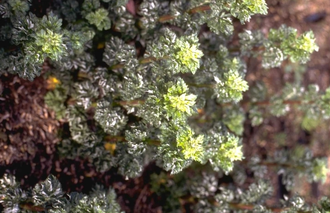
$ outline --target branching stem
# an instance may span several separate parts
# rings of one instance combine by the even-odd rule
[[[258,106],[265,107],[270,105],[273,103],[269,100],[265,100],[263,101],[259,101],[255,102],[245,101],[240,102],[241,107],[247,110],[253,106]],[[298,105],[303,103],[303,100],[285,100],[284,99],[283,104],[288,105]],[[218,104],[223,107],[228,107],[233,105],[232,101],[227,103],[226,103]],[[306,103],[309,104],[315,103],[313,102],[315,101],[310,101]]]
[[[202,88],[214,88],[217,86],[214,84],[200,84],[188,83],[186,84],[193,87]]]
[[[143,58],[139,60],[139,64],[145,64],[152,63],[152,62],[164,59],[168,59],[171,57],[166,56],[164,57],[159,58],[153,57],[151,57]],[[116,64],[114,65],[113,65],[109,68],[112,70],[114,70],[124,68],[125,64]]]
[[[139,106],[145,103],[145,100],[133,100],[129,101],[122,101],[116,102],[116,105],[127,106]]]
[[[127,142],[127,141],[124,136],[117,136],[107,135],[103,137],[104,141],[111,143],[123,142]],[[150,145],[154,145],[158,146],[160,143],[160,141],[151,139],[147,139],[143,142],[145,142]]]
[[[192,14],[201,12],[210,10],[211,9],[209,5],[207,4],[199,6],[198,6],[187,11],[185,11],[189,14]],[[159,17],[158,21],[162,23],[163,22],[164,22],[175,19],[176,17],[177,16],[169,15],[166,15]]]

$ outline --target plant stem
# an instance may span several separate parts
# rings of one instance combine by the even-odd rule
[[[199,6],[198,6],[187,11],[185,11],[189,14],[192,14],[201,12],[210,10],[211,9],[209,5],[207,4]],[[159,17],[158,21],[160,22],[164,22],[175,19],[176,17],[177,16],[169,15],[165,15],[160,17]]]
[[[245,101],[240,102],[241,107],[245,109],[246,109],[245,111],[253,106],[261,106],[265,107],[270,105],[273,103],[269,100],[265,100],[263,101],[259,101],[255,102]],[[303,100],[285,100],[284,99],[283,104],[288,105],[298,105],[303,103]],[[219,104],[220,106],[225,107],[229,107],[233,105],[233,103],[232,102],[229,102],[225,103]],[[316,101],[310,101],[306,103],[309,104],[311,104],[315,102]]]
[[[124,67],[124,64],[118,64],[111,66],[110,70],[111,69],[112,70],[119,69]]]
[[[187,83],[188,87],[189,86],[200,88],[214,88],[217,86],[214,84],[201,84]]]
[[[139,106],[145,103],[145,100],[133,100],[129,101],[122,101],[116,102],[116,105],[127,106]]]
[[[164,57],[158,58],[154,57],[150,57],[139,59],[139,64],[144,64],[151,63],[158,60],[164,59],[168,59],[171,57],[166,56]],[[112,65],[110,68],[110,70],[114,70],[123,68],[126,65],[124,64],[114,64],[116,65]]]
[[[231,212],[235,210],[240,210],[246,212],[251,212],[256,206],[253,204],[247,204],[235,202],[227,202],[227,203],[229,207],[229,211]],[[280,207],[264,206],[266,209],[272,211],[270,212],[278,213],[289,210],[289,207]],[[219,207],[223,206],[213,198],[207,200],[213,205]],[[197,200],[200,198],[197,198],[193,196],[187,198],[190,200]],[[299,211],[298,209],[297,213],[311,213],[311,211]]]
[[[24,201],[19,204],[20,208],[21,208],[25,210],[36,212],[42,212],[46,210],[43,206],[36,206],[32,204],[34,203],[24,202]]]
[[[177,17],[175,16],[169,15],[165,15],[160,17],[159,17],[158,21],[160,22],[164,22],[175,19]]]
[[[210,4],[205,4],[207,5],[202,5],[191,9],[187,12],[190,14],[198,13],[200,12],[207,11],[211,9],[209,5]]]
[[[123,142],[127,141],[125,139],[125,137],[121,136],[115,136],[109,135],[105,135],[103,139],[104,139],[104,141],[112,143],[119,142]]]
[[[230,202],[229,204],[230,208],[240,210],[253,210],[255,206],[256,205],[250,204],[246,204]],[[265,207],[275,213],[279,213],[288,209],[288,208],[269,207]],[[309,213],[307,212],[300,212],[303,213]]]
[[[286,163],[270,162],[264,161],[257,164],[262,165],[269,167],[276,167],[278,166],[286,168],[293,168],[299,170],[304,170],[305,168],[303,166],[299,165],[297,165]]]
[[[121,142],[127,142],[127,141],[124,136],[117,136],[107,135],[103,137],[104,141],[112,143]],[[156,146],[160,145],[160,141],[151,139],[147,139],[143,142],[145,142],[150,145],[156,145]]]
[[[148,58],[144,58],[140,60],[139,61],[140,64],[144,64],[151,63],[151,62],[159,60],[160,59],[158,59],[154,57],[146,57]]]

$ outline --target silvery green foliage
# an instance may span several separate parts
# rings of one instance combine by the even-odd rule
[[[237,185],[242,185],[247,180],[248,176],[245,170],[244,166],[237,164],[236,163],[235,168],[231,173],[232,176],[235,183],[239,184]]]
[[[50,208],[59,208],[63,207],[64,203],[64,199],[62,190],[60,182],[53,176],[51,174],[44,182],[36,184],[32,191],[32,197],[35,205],[42,206],[47,209]]]
[[[120,10],[117,8],[121,8],[125,7],[128,2],[128,0],[119,1],[113,0],[102,0],[105,2],[109,3],[109,7],[110,6],[118,10]],[[121,9],[122,11],[125,9]],[[120,15],[122,14],[117,14]]]
[[[109,8],[110,16],[113,21],[117,19],[121,16],[122,16],[127,12],[126,7],[128,0],[116,1],[118,0],[107,0],[109,4]]]
[[[198,15],[190,14],[186,11],[189,11],[189,1],[184,0],[184,1],[177,0],[170,2],[170,9],[169,14],[170,14],[176,18],[169,21],[170,23],[180,27],[184,32],[189,34],[196,33],[198,32],[200,28],[200,24],[198,22]]]
[[[195,212],[200,213],[214,213],[219,212],[219,208],[204,200],[198,200],[198,201],[194,208]],[[222,209],[221,208],[222,212],[227,212],[226,210]]]
[[[102,8],[100,8],[95,11],[96,12],[91,12],[86,15],[86,19],[87,19],[89,23],[96,26],[98,30],[103,31],[101,30],[106,30],[110,29],[111,25],[111,22],[109,16],[108,18],[109,13],[106,9]]]
[[[103,139],[94,134],[86,135],[82,140],[78,142],[74,140],[67,139],[63,139],[57,148],[59,152],[60,156],[65,157],[69,159],[74,159],[78,157],[87,159],[95,166],[98,171],[106,171],[113,167],[121,166],[117,164],[118,159],[113,156],[110,151],[106,150],[104,147],[105,143]]]
[[[251,168],[251,170],[256,178],[264,178],[268,171],[268,170],[267,166],[262,164],[262,161],[259,156],[253,156],[250,160],[249,164],[249,168]]]
[[[194,200],[194,204],[191,209],[195,212],[209,212],[213,213],[220,212],[233,212],[237,213],[242,212],[260,212],[269,213],[274,211],[289,212],[309,211],[315,213],[329,209],[330,203],[327,198],[320,199],[318,206],[309,206],[300,196],[293,196],[281,202],[283,204],[278,208],[271,208],[266,204],[266,200],[273,195],[273,190],[270,182],[261,178],[256,182],[251,184],[247,187],[239,187],[234,184],[217,185],[222,183],[218,182],[218,178],[223,176],[223,174],[205,170],[201,172],[199,167],[195,165],[193,170],[188,170],[187,172],[174,175],[167,175],[163,172],[158,175],[154,173],[151,178],[151,187],[152,191],[156,192],[159,196],[164,197],[164,203],[162,208],[167,210],[167,212],[176,212],[178,200],[184,196],[193,196]]]
[[[72,193],[71,192],[70,197],[74,204],[69,210],[66,210],[66,212],[71,213],[89,213],[93,212],[112,213],[123,213],[120,208],[119,204],[116,201],[116,195],[113,189],[106,191],[103,189],[99,187],[97,187],[95,191],[90,195],[89,196],[83,195],[78,195],[78,196]],[[53,212],[57,212],[61,212],[61,210],[57,210]],[[79,196],[78,200],[76,197],[78,197]]]
[[[237,109],[238,107],[233,106],[233,108],[226,108],[225,111],[223,119],[224,119],[224,124],[233,132],[237,135],[242,135],[243,131],[243,124],[245,120],[245,114],[243,110],[244,109]]]
[[[273,157],[269,156],[266,160],[262,160],[257,156],[256,156],[250,160],[249,165],[256,177],[264,178],[266,173],[269,168],[266,167],[273,167],[277,170],[279,174],[282,174],[282,180],[287,189],[289,190],[293,188],[295,183],[294,179],[296,175],[301,176],[305,176],[309,182],[318,181],[324,182],[326,178],[327,168],[327,159],[318,157],[313,157],[313,154],[310,149],[300,146],[296,146],[292,151],[284,150],[279,150],[275,152]]]
[[[320,99],[317,99],[315,102],[315,106],[313,103],[312,107],[315,109],[319,108],[317,109],[320,109],[315,112],[321,115],[320,117],[323,117],[325,119],[329,119],[330,117],[330,111],[329,104],[327,104],[330,99],[330,90],[328,87],[325,92],[325,93],[320,95]]]
[[[39,211],[43,211],[46,209],[55,208],[62,208],[66,204],[61,187],[61,185],[57,179],[53,176],[49,176],[45,181],[38,184],[31,190],[27,191],[24,191],[20,189],[18,184],[15,183],[15,179],[12,175],[5,174],[1,181],[1,187],[0,191],[3,197],[1,203],[5,206],[4,212],[33,212],[28,208],[24,207],[32,204],[32,206],[38,206]]]
[[[161,3],[157,0],[146,0],[148,1],[144,1],[140,4],[138,12],[139,15],[142,16],[139,20],[139,23],[144,31],[142,34],[144,34],[154,29],[157,25],[157,24],[159,17],[160,11],[159,13]]]
[[[172,175],[178,173],[184,169],[191,165],[192,161],[191,159],[186,159],[181,151],[181,150],[174,146],[174,144],[168,143],[161,143],[159,147],[158,148],[158,154],[162,159],[163,160],[159,161],[159,165],[163,167],[166,170],[171,171]],[[161,140],[166,141],[175,140],[171,134],[170,132],[166,134],[163,132]]]
[[[148,87],[144,79],[148,77],[147,76],[144,68],[142,66],[137,69],[132,71],[128,70],[125,74],[123,83],[122,87],[122,91],[120,91],[120,94],[123,100],[128,101],[133,100],[137,100],[143,97],[147,91]],[[129,108],[128,111],[130,112]]]
[[[137,28],[135,26],[135,20],[134,16],[127,12],[126,12],[114,23],[116,30],[120,31],[121,32],[128,38],[134,38],[138,32]]]
[[[279,67],[284,59],[284,56],[282,52],[279,48],[273,47],[269,47],[271,48],[267,48],[267,50],[263,53],[262,66],[265,68]]]
[[[155,97],[159,97],[161,95],[159,92],[155,91],[147,91],[151,93],[150,94],[149,97],[141,107],[139,107],[137,112],[136,115],[144,118],[144,122],[142,123],[148,123],[157,128],[160,128],[162,123],[160,119],[158,118],[162,118],[164,115],[163,110],[161,105],[157,105],[156,102],[157,98]]]
[[[62,3],[60,11],[62,12],[65,17],[65,18],[68,22],[72,22],[77,19],[77,14],[79,14],[79,5],[78,1],[77,1],[73,0],[75,1],[70,1],[64,2]]]
[[[76,103],[77,105],[82,107],[86,110],[91,107],[92,103],[96,100],[99,94],[98,92],[98,88],[93,85],[91,81],[83,81],[85,82],[77,83],[74,85],[76,94],[75,95],[76,99]]]
[[[87,41],[82,35],[76,34],[66,29],[62,28],[62,19],[58,18],[55,14],[51,12],[41,18],[37,18],[33,13],[25,14],[29,7],[25,1],[13,0],[8,0],[1,3],[8,9],[4,13],[11,16],[2,15],[2,18],[11,18],[6,22],[4,30],[7,27],[13,28],[12,37],[5,39],[8,43],[15,46],[14,51],[11,51],[10,54],[6,54],[3,62],[8,62],[6,63],[1,63],[1,70],[5,70],[11,73],[19,74],[20,76],[31,80],[40,74],[42,64],[47,57],[54,61],[61,61],[64,57],[69,55],[69,49],[80,49]]]
[[[203,58],[202,62],[201,60],[201,65],[203,68],[204,69],[199,69],[197,73],[194,75],[194,79],[197,84],[201,84],[202,85],[206,83],[207,82],[213,82],[214,80],[214,75],[216,75],[218,71],[218,64],[216,58],[210,57],[206,58]],[[206,90],[206,88],[202,88],[200,89]]]
[[[118,172],[124,176],[127,177],[135,177],[141,175],[144,165],[150,162],[146,158],[146,154],[144,153],[140,153],[142,154],[136,153],[137,154],[134,158],[132,158],[129,152],[133,152],[135,155],[134,151],[138,151],[131,148],[133,147],[129,147],[130,144],[119,144],[118,151],[116,158],[118,168]]]
[[[266,39],[265,38],[261,31],[250,31],[246,30],[246,31],[240,34],[239,33],[240,40],[240,44],[241,54],[250,56],[251,55],[255,56],[256,54],[256,53],[252,51],[254,47],[259,48],[257,47],[262,47],[265,42]]]
[[[263,203],[266,199],[272,195],[273,191],[272,187],[271,187],[270,183],[264,182],[266,181],[259,180],[258,183],[254,183],[250,185],[248,190],[241,194],[240,193],[240,198],[242,201],[242,203]]]
[[[88,120],[82,112],[77,109],[71,109],[66,116],[68,120],[71,134],[71,139],[66,139],[62,140],[58,147],[61,156],[73,159],[80,157],[87,159],[95,166],[97,170],[103,172],[115,167],[117,168],[119,173],[125,176],[130,177],[138,176],[142,171],[143,166],[152,160],[149,156],[155,155],[155,151],[151,148],[146,146],[143,141],[138,140],[137,136],[128,133],[128,138],[133,139],[125,143],[116,143],[116,141],[112,142],[111,137],[115,136],[126,124],[127,120],[126,116],[122,114],[122,110],[118,107],[113,109],[109,108],[109,102],[103,100],[98,103],[98,107],[94,115],[96,121],[101,121],[99,124],[103,129],[97,133],[93,131],[88,125]],[[107,121],[112,119],[103,119],[97,116],[112,116],[115,112],[114,120],[110,123],[101,123],[103,121]],[[106,149],[108,143],[113,144],[110,149]],[[139,132],[141,128],[137,128],[135,133]],[[104,110],[107,110],[107,113],[99,113]],[[110,136],[110,140],[106,138]],[[130,157],[134,154],[134,158]]]
[[[123,114],[123,110],[119,108],[112,108],[111,103],[105,100],[100,100],[97,104],[94,117],[97,122],[102,126],[104,131],[109,134],[114,135],[118,135],[118,134],[125,126],[127,122],[127,118],[128,117]]]
[[[302,95],[304,91],[302,87],[301,89],[301,86],[297,84],[290,84],[288,83],[283,87],[282,92],[282,97],[286,100],[293,100],[297,99],[302,96]]]
[[[147,50],[150,56],[155,57],[161,60],[160,66],[168,72],[167,75],[176,74],[180,72],[185,73],[191,72],[191,73],[195,74],[196,70],[200,67],[199,60],[203,55],[202,51],[198,50],[198,39],[196,33],[189,36],[179,37],[173,32],[165,28],[163,36],[153,42]]]
[[[83,143],[83,142],[91,133],[88,126],[87,119],[86,114],[85,116],[82,112],[82,109],[77,108],[70,106],[66,111],[65,117],[67,120],[69,124],[70,130],[72,137],[72,139],[78,142],[79,143]]]
[[[264,117],[263,119],[263,113],[259,111],[261,110],[257,108],[259,107],[254,107],[250,109],[249,114],[249,119],[251,119],[251,124],[252,126],[256,126],[260,125],[263,121]]]
[[[128,2],[128,0],[116,1],[118,0],[109,0],[109,8],[108,6],[109,15],[111,19],[113,27],[114,28],[118,31],[122,33],[126,40],[127,39],[133,38],[137,35],[138,31],[137,27],[135,25],[136,20],[135,19],[133,15],[127,11],[126,6]]]
[[[262,66],[266,68],[277,67],[286,59],[302,63],[306,62],[313,51],[318,51],[313,34],[309,31],[298,36],[296,30],[283,26],[269,32],[267,37],[260,31],[240,33],[240,47],[229,47],[233,31],[232,19],[237,18],[243,23],[248,22],[253,14],[266,14],[267,7],[264,0],[172,0],[142,0],[135,11],[124,1],[109,0],[57,1],[56,10],[40,18],[29,12],[29,5],[20,0],[7,0],[0,3],[0,13],[5,23],[1,28],[1,42],[14,45],[0,49],[0,73],[16,73],[31,80],[40,73],[40,66],[47,57],[53,74],[61,82],[60,86],[46,95],[46,102],[70,129],[58,145],[61,157],[88,159],[101,173],[113,168],[126,177],[134,177],[140,175],[145,165],[153,160],[172,175],[164,172],[152,175],[152,190],[167,201],[163,212],[179,212],[181,207],[180,200],[185,196],[190,196],[196,212],[270,212],[264,201],[272,191],[263,180],[253,184],[248,189],[237,189],[233,184],[219,185],[219,178],[223,172],[243,184],[245,171],[231,175],[235,162],[243,159],[241,140],[244,119],[249,116],[253,125],[260,125],[263,119],[262,111],[270,111],[273,115],[282,116],[288,111],[290,103],[301,103],[300,109],[304,111],[306,122],[330,117],[330,90],[321,93],[315,85],[302,90],[300,84],[288,84],[284,89],[269,100],[264,85],[258,83],[249,90],[250,103],[241,108],[239,104],[249,87],[245,79],[246,67],[243,57],[247,56],[262,57]],[[92,195],[72,194],[64,196],[58,181],[51,177],[27,193],[21,190],[7,177],[6,181],[1,181],[1,200],[8,212],[18,212],[31,197],[33,203],[50,212],[120,212],[113,191],[106,192],[97,189]],[[248,164],[255,177],[264,178],[268,166],[276,165],[287,187],[292,186],[294,174],[305,175],[312,181],[325,180],[326,164],[324,159],[312,157],[311,152],[303,149],[293,153],[277,152],[275,156],[262,162],[257,156]],[[303,211],[322,212],[329,209],[329,201],[323,198],[319,207],[308,207],[300,197],[293,197],[286,205],[285,212],[299,212]],[[212,171],[191,175],[196,165],[209,166]],[[271,103],[269,108],[262,108],[267,103]],[[303,124],[307,129],[314,125]],[[20,212],[30,212],[24,209]]]
[[[240,101],[243,97],[242,93],[248,90],[248,86],[246,81],[244,80],[246,69],[245,63],[236,57],[230,58],[227,47],[221,46],[217,56],[218,60],[221,61],[220,67],[224,69],[225,71],[214,76],[214,80],[216,84],[214,88],[214,92],[219,102],[236,102]]]
[[[252,32],[250,31],[246,31],[243,33],[239,34],[241,47],[241,55],[251,55],[258,56],[262,55],[262,64],[264,68],[268,68],[279,67],[284,60],[288,58],[293,62],[305,63],[309,60],[310,54],[314,51],[318,51],[318,47],[315,43],[314,33],[310,31],[298,36],[296,29],[282,25],[278,30],[271,29],[267,38],[259,31]]]
[[[21,201],[26,201],[28,196],[26,192],[22,191],[19,187],[19,183],[16,182],[15,177],[12,176],[7,174],[3,174],[5,175],[0,179],[0,194],[1,198],[0,202],[4,207],[4,212],[20,212],[20,208],[19,205]]]
[[[232,33],[234,28],[232,24],[231,15],[237,18],[243,23],[249,21],[252,15],[257,14],[267,14],[267,6],[265,1],[263,0],[256,1],[246,0],[239,2],[231,0],[225,0],[219,1],[211,0],[213,1],[198,0],[194,0],[191,4],[193,8],[198,8],[198,6],[203,6],[207,3],[210,3],[209,6],[212,9],[209,11],[202,11],[202,15],[200,18],[199,23],[204,24],[202,23],[207,23],[211,30],[217,34],[223,34],[229,37]]]
[[[113,96],[117,96],[118,95],[116,92],[117,88],[121,86],[120,82],[119,84],[119,79],[113,76],[110,76],[105,68],[99,68],[101,67],[97,68],[95,74],[94,72],[91,78],[92,78],[93,83],[97,84],[99,91],[100,97],[107,97],[111,98],[111,95],[109,94],[113,94]]]
[[[330,118],[330,113],[329,106],[328,102],[330,98],[330,90],[329,88],[324,91],[320,91],[318,85],[311,84],[306,88],[296,83],[291,84],[288,82],[280,93],[273,95],[270,99],[270,104],[268,108],[271,114],[277,116],[282,116],[289,112],[290,108],[295,108],[299,110],[304,113],[304,119],[303,117],[302,127],[307,130],[311,130],[317,126],[322,120],[326,120]],[[255,114],[250,116],[259,116],[260,112],[255,111],[262,106],[255,106],[251,112]]]
[[[216,52],[218,51],[226,45],[226,38],[218,35],[214,33],[210,32],[202,32],[199,37],[200,41],[200,47],[203,51],[205,53],[209,53],[214,51]],[[209,57],[205,58],[208,59]]]
[[[203,164],[209,163],[217,171],[223,170],[227,173],[233,169],[235,161],[243,160],[242,148],[239,137],[231,133],[242,134],[242,124],[246,116],[240,107],[225,107],[238,104],[249,87],[245,77],[247,68],[242,56],[263,56],[262,64],[266,67],[279,66],[282,61],[288,58],[292,61],[305,62],[313,51],[317,50],[312,33],[308,32],[298,36],[296,30],[284,26],[276,30],[271,30],[267,38],[260,32],[245,32],[240,35],[241,40],[240,47],[228,48],[233,31],[232,18],[237,18],[243,23],[249,21],[252,15],[266,13],[267,7],[264,0],[207,0],[173,0],[145,0],[134,6],[129,1],[103,0],[90,0],[66,2],[57,1],[55,8],[46,8],[51,12],[41,18],[29,12],[29,5],[19,0],[6,0],[1,3],[1,16],[8,21],[0,30],[9,34],[2,36],[3,41],[15,46],[12,52],[8,47],[1,49],[1,73],[8,72],[17,73],[31,80],[40,73],[40,66],[47,57],[52,73],[61,82],[60,86],[46,96],[46,101],[69,126],[69,136],[63,138],[59,148],[64,154],[73,153],[72,157],[86,157],[102,171],[116,166],[119,172],[127,176],[139,175],[145,163],[155,158],[160,166],[173,173],[178,173],[196,161]],[[271,100],[274,104],[270,111],[279,116],[286,112],[288,101],[296,101],[303,93],[292,96],[292,92],[301,91],[288,86],[281,95],[277,95]],[[330,109],[327,104],[330,94],[329,90],[317,100],[312,100],[308,102],[320,108],[318,116],[310,117],[330,116]],[[254,100],[255,107],[249,115],[255,126],[262,122],[257,101],[264,101],[263,96]],[[315,167],[322,167],[321,162],[315,162]],[[203,30],[205,22],[210,30]],[[64,98],[60,99],[58,94],[63,94]],[[153,131],[148,134],[146,129]]]
[[[329,211],[330,207],[330,202],[328,198],[327,197],[323,197],[319,200],[319,204],[325,211]]]
[[[232,34],[234,29],[233,25],[232,24],[232,19],[228,13],[223,12],[218,15],[213,15],[213,17],[208,18],[208,20],[206,22],[212,31],[217,34],[221,35],[222,33],[227,36]],[[216,22],[214,19],[214,18],[218,20]]]
[[[216,123],[212,128],[208,130],[207,138],[205,138],[204,145],[208,151],[204,155],[205,160],[208,159],[211,165],[215,171],[220,171],[220,169],[224,170],[227,173],[232,170],[233,166],[234,166],[233,162],[228,159],[242,159],[243,155],[240,144],[240,139],[232,134],[226,131],[226,129],[222,127],[221,123]],[[220,143],[220,148],[219,146]]]
[[[147,125],[139,124],[137,125],[132,125],[129,130],[126,130],[125,133],[125,137],[128,143],[128,153],[133,155],[137,155],[138,156],[146,152],[147,146],[146,141],[152,137],[151,133],[153,132],[152,129],[148,128]]]
[[[40,212],[63,213],[90,213],[94,212],[111,213],[123,213],[120,209],[119,205],[116,201],[116,195],[113,189],[105,190],[98,186],[90,195],[86,195],[74,192],[67,195],[63,194],[60,182],[52,175],[51,175],[44,181],[37,184],[34,188],[27,191],[24,191],[20,189],[13,176],[6,174],[4,176],[0,181],[0,191],[2,199],[1,199],[0,203],[4,204],[5,209],[4,210],[5,213],[29,213],[37,211]]]
[[[225,12],[220,4],[210,4],[211,10],[209,13],[208,11],[204,13],[205,15],[201,17],[200,21],[205,23],[209,26],[211,31],[219,35],[225,34],[223,35],[228,36],[232,35],[234,28],[232,22],[232,18],[229,13]]]
[[[82,12],[81,12],[83,16],[85,16],[90,13],[94,11],[100,7],[101,5],[99,0],[84,0],[83,4],[82,5]]]
[[[296,81],[293,83],[286,83],[282,90],[274,94],[267,94],[267,90],[264,84],[258,82],[255,86],[252,86],[249,90],[250,103],[249,104],[250,108],[248,113],[253,126],[260,125],[264,120],[263,112],[267,110],[271,114],[278,117],[285,115],[291,110],[294,109],[298,110],[304,114],[301,125],[303,129],[310,131],[314,129],[319,125],[321,121],[329,119],[330,111],[327,102],[329,99],[330,90],[320,91],[319,86],[312,84],[305,87],[301,85],[301,78],[297,72],[296,77]],[[270,99],[266,97],[270,95]]]
[[[190,179],[188,184],[190,192],[197,198],[201,198],[210,197],[214,196],[215,193],[218,189],[218,176],[213,173],[202,172],[202,174],[197,174],[195,175]]]
[[[29,9],[29,3],[25,1],[19,0],[11,0],[13,1],[8,1],[8,3],[10,7],[12,12],[16,15],[21,14],[19,15],[24,15]]]
[[[281,116],[282,116],[289,112],[290,109],[288,105],[284,103],[283,99],[277,96],[273,96],[271,99],[271,103],[272,103],[270,107],[270,113],[278,117]]]
[[[236,17],[243,23],[250,20],[251,16],[255,14],[267,14],[267,10],[268,8],[265,1],[263,0],[243,0],[242,3],[232,0],[228,0],[230,1],[224,1],[230,5],[226,5],[226,7],[230,8],[230,13],[234,16]]]
[[[136,52],[135,48],[131,45],[125,44],[124,41],[116,37],[111,37],[109,41],[107,42],[105,47],[105,51],[103,55],[103,61],[107,63],[110,67],[111,66],[122,64],[126,69],[126,65],[128,65],[132,63],[135,64],[137,63],[136,56]],[[128,70],[132,67],[127,67]]]
[[[82,9],[81,14],[86,20],[90,24],[96,27],[98,31],[109,30],[112,26],[116,26],[116,22],[122,17],[120,16],[129,15],[131,14],[126,13],[126,9],[125,6],[127,2],[127,0],[119,1],[107,0],[109,1],[102,1],[106,3],[101,5],[101,4],[99,0],[85,0],[82,5]],[[134,28],[134,26],[131,27]]]
[[[93,66],[95,66],[95,61],[94,57],[90,54],[86,52],[84,52],[80,54],[76,54],[73,52],[69,56],[65,58],[59,63],[53,63],[56,67],[56,71],[60,71],[62,74],[60,80],[63,81],[64,77],[67,82],[69,79],[70,83],[72,80],[71,76],[68,76],[67,73],[71,70],[79,70],[82,72],[90,72]]]

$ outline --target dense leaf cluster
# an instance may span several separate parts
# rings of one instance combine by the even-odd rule
[[[0,181],[0,194],[1,198],[0,203],[4,205],[4,212],[25,212],[23,213],[38,212],[63,213],[90,213],[94,212],[103,213],[121,213],[119,204],[116,201],[116,193],[111,189],[107,191],[99,187],[97,188],[88,196],[80,193],[74,192],[66,195],[62,190],[60,182],[53,176],[49,176],[46,180],[38,184],[32,189],[27,191],[23,191],[13,176],[6,174]]]

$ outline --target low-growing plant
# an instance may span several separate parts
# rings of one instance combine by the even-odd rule
[[[196,205],[196,212],[208,212],[231,211],[231,209],[264,212],[272,211],[259,202],[272,192],[268,184],[261,181],[253,185],[244,193],[238,189],[218,188],[218,174],[235,174],[235,168],[244,165],[248,166],[257,177],[263,178],[267,167],[276,166],[287,179],[287,187],[294,187],[290,178],[294,174],[306,175],[311,181],[325,180],[326,166],[324,158],[315,158],[307,148],[296,148],[294,154],[281,150],[266,160],[256,156],[251,159],[244,159],[242,137],[244,129],[243,122],[250,118],[252,126],[260,126],[266,116],[265,107],[272,116],[283,116],[294,106],[305,115],[302,126],[310,131],[323,119],[328,119],[330,115],[330,88],[321,93],[317,85],[310,85],[305,88],[300,81],[289,83],[277,94],[270,96],[262,83],[252,87],[245,79],[247,72],[246,57],[261,58],[261,66],[266,69],[282,66],[282,62],[306,63],[314,51],[318,51],[313,32],[298,33],[296,29],[283,25],[277,29],[271,29],[266,34],[259,30],[239,32],[238,46],[233,46],[234,21],[244,24],[254,15],[268,13],[265,0],[144,0],[140,2],[118,0],[51,1],[46,14],[30,8],[36,3],[22,0],[5,0],[0,3],[1,25],[0,74],[10,73],[31,80],[42,73],[42,65],[46,63],[50,68],[44,75],[51,84],[45,98],[46,105],[55,111],[57,119],[69,126],[69,134],[59,134],[58,153],[65,158],[87,157],[100,172],[114,168],[125,177],[135,177],[140,175],[145,165],[152,161],[173,175],[184,176],[184,169],[190,170],[202,165],[213,169],[193,180],[185,179],[181,184],[191,182],[191,189],[187,186],[178,194],[171,194],[178,199],[185,194],[191,194]],[[62,203],[63,196],[42,202],[37,197],[49,196],[42,193],[37,196],[34,188],[32,204],[41,207],[43,212],[51,205],[49,212],[116,212],[108,209],[114,199],[112,193],[97,192],[91,197],[80,197],[71,208]],[[1,193],[5,209],[22,209],[22,202],[30,202],[30,197],[15,188]],[[288,200],[290,207],[282,210],[289,212],[328,212],[329,201],[322,199],[319,207],[306,207],[301,197]],[[95,200],[100,196],[111,197],[111,202],[99,208]],[[172,176],[162,182],[166,187],[173,188],[167,181],[173,181]],[[170,191],[154,184],[153,189],[161,194],[161,190]],[[194,195],[201,192],[198,187],[206,188],[205,195]],[[171,211],[180,208],[172,203]],[[90,206],[91,210],[85,210],[80,205]],[[161,178],[154,174],[154,180]],[[54,182],[52,177],[46,181]]]
[[[4,207],[4,212],[41,212],[62,213],[66,212],[69,213],[87,213],[91,212],[108,213],[121,213],[119,204],[116,201],[116,193],[111,189],[107,191],[98,186],[89,196],[75,192],[66,195],[62,190],[60,182],[53,176],[49,176],[46,180],[38,184],[32,189],[25,191],[21,189],[13,176],[6,174],[0,181],[0,194],[1,198],[0,202]]]

